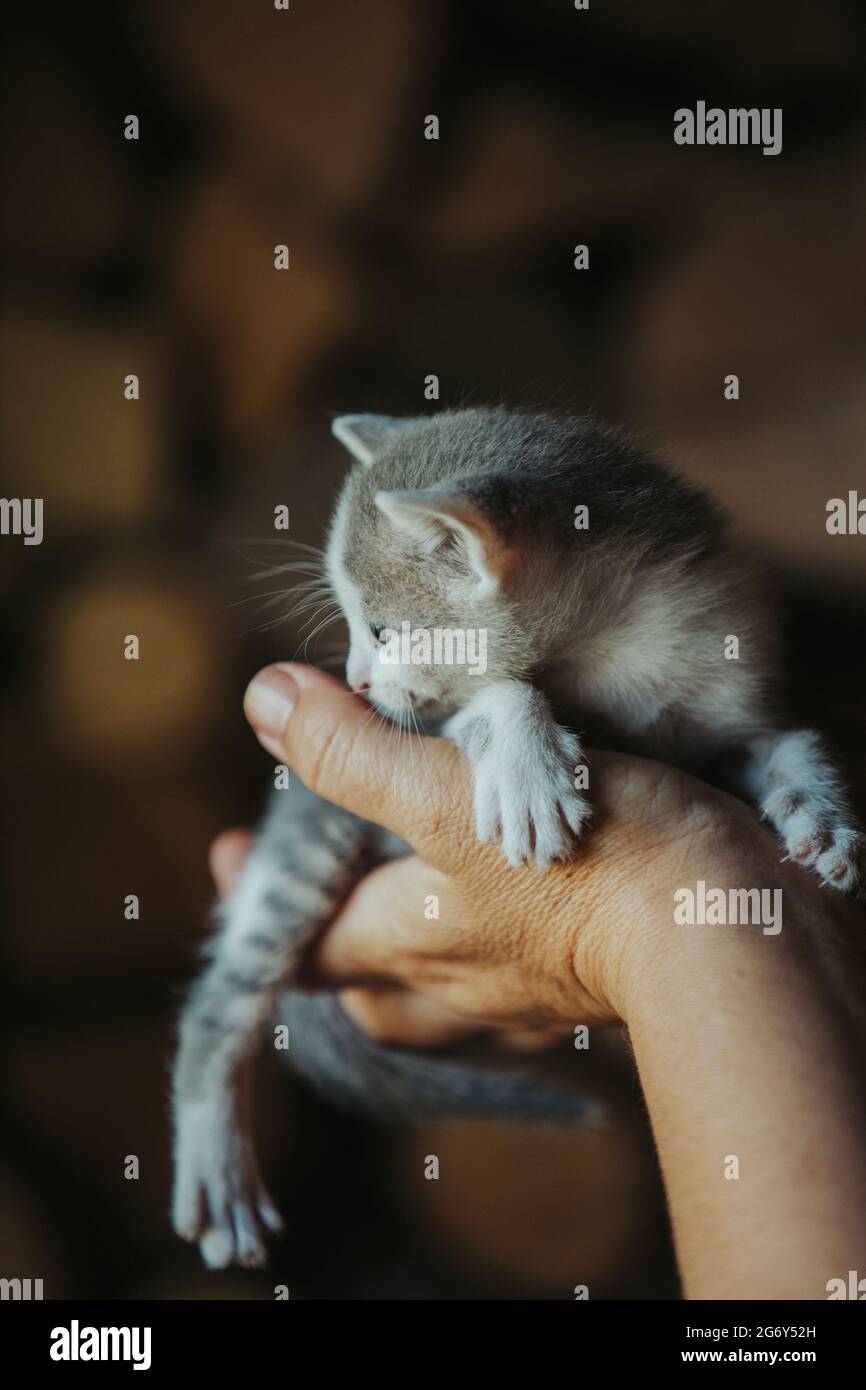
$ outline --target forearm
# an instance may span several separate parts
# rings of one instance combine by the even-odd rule
[[[678,926],[661,897],[655,897],[633,988],[622,1003],[659,1153],[687,1298],[825,1298],[827,1281],[866,1268],[866,1103],[863,1081],[866,1034],[857,914],[834,899],[773,865],[772,880],[784,883],[783,928],[777,936],[764,935],[760,925]],[[766,864],[745,842],[729,847],[699,874],[718,887],[772,886]]]

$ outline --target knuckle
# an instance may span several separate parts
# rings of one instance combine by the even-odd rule
[[[416,835],[416,846],[428,863],[451,876],[460,877],[470,870],[479,851],[479,847],[473,821],[471,800],[460,795],[460,789],[442,782],[426,796],[423,812],[419,814]]]
[[[350,1008],[350,1015],[353,1023],[368,1040],[381,1045],[392,1045],[400,1042],[400,1031],[396,1026],[392,1009],[376,992],[353,990]]]
[[[379,1043],[388,1042],[386,1021],[377,1007],[375,1002],[368,999],[355,998],[352,1009],[352,1020],[357,1028],[370,1040]]]

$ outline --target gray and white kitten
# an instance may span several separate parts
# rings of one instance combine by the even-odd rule
[[[775,619],[764,589],[708,498],[596,422],[473,408],[414,420],[364,415],[336,419],[332,430],[355,460],[337,505],[327,549],[327,573],[349,626],[348,681],[399,723],[413,717],[459,743],[472,766],[478,840],[499,840],[510,864],[569,857],[591,811],[574,774],[583,757],[577,730],[726,782],[755,803],[776,828],[788,854],[843,891],[857,886],[862,842],[841,779],[814,732],[786,732],[777,705],[778,649]],[[332,996],[286,989],[309,944],[332,920],[360,876],[376,863],[408,851],[394,836],[312,796],[297,781],[275,795],[232,898],[219,907],[209,963],[183,1009],[174,1079],[175,1158],[174,1225],[212,1267],[263,1262],[265,1237],[280,1221],[258,1173],[249,1127],[249,1070],[263,1031],[276,1020],[290,1027],[290,1057],[299,1071],[331,1098],[389,1119],[462,1112],[565,1118],[586,1113],[586,1103],[518,1072],[472,1070],[447,1055],[381,1046],[356,1031]],[[487,670],[481,680],[465,665],[402,665],[381,661],[381,632],[409,621],[411,628],[487,630]],[[575,527],[575,508],[588,507],[588,528]],[[725,643],[736,636],[739,659],[725,659]]]

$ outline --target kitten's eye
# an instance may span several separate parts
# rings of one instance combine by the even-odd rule
[[[381,643],[382,635],[386,630],[385,625],[381,625],[371,622],[369,627],[374,639],[377,643]]]

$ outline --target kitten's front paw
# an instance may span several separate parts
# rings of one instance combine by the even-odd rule
[[[249,1267],[261,1266],[266,1260],[265,1238],[282,1227],[281,1218],[261,1181],[249,1136],[224,1102],[184,1102],[177,1116],[173,1202],[173,1223],[176,1233],[186,1240],[198,1243],[204,1262],[212,1269],[224,1268],[233,1263]]]
[[[543,868],[552,861],[572,857],[575,836],[579,835],[592,812],[589,802],[575,789],[575,767],[582,761],[577,736],[550,721],[527,730],[485,726],[470,733],[463,744],[472,764],[475,781],[475,820],[479,842],[494,842],[501,837],[502,851],[512,866],[531,860]]]

